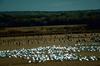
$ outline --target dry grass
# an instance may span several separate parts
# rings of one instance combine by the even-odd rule
[[[90,38],[93,37],[89,35],[91,34],[86,34],[88,35],[84,37],[84,35],[82,34],[69,34],[65,35],[61,34],[63,35],[50,35],[34,36],[28,36],[12,37],[4,37],[0,38],[1,46],[0,45],[0,50],[10,49],[10,50],[14,49],[23,48],[29,48],[42,46],[51,45],[55,45],[53,44],[58,45],[64,46],[67,45],[71,45],[75,44],[76,41],[80,39],[81,41],[79,42],[82,42],[82,39],[85,39],[87,43],[91,42]],[[100,61],[88,61],[90,62],[85,61],[79,62],[81,61],[65,61],[61,62],[49,61],[41,63],[34,63],[28,64],[28,62],[27,64],[28,60],[26,60],[18,58],[16,59],[17,58],[8,59],[10,58],[6,58],[4,59],[0,59],[0,66],[100,66]],[[92,52],[82,52],[79,54],[86,55],[93,55],[100,56],[100,53],[96,52],[90,53]],[[69,39],[65,37],[67,37],[68,36],[72,36],[74,37],[69,37]],[[4,44],[2,40],[4,40],[5,43]],[[19,44],[18,43],[18,42],[23,42]],[[30,42],[28,41],[29,39],[30,41]],[[10,41],[12,42],[9,42]],[[13,43],[14,42],[16,43]]]

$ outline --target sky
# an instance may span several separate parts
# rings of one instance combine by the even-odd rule
[[[66,11],[77,10],[81,10],[96,9],[100,9],[100,0],[0,0],[0,11]]]

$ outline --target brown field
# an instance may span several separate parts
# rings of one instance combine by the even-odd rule
[[[0,50],[5,50],[9,49],[9,50],[21,48],[33,48],[41,46],[45,46],[50,45],[50,46],[55,45],[67,46],[72,45],[72,46],[79,43],[84,43],[88,45],[91,45],[94,41],[95,43],[95,41],[97,37],[95,38],[96,37],[92,34],[94,33],[81,33],[79,34],[64,34],[50,35],[46,35],[32,36],[24,36],[10,37],[1,37],[0,40]],[[100,37],[100,33],[96,33],[94,34],[99,36],[98,37]]]
[[[100,38],[100,33],[87,33],[83,32],[85,33],[81,32],[83,33],[80,33],[76,34],[78,33],[66,34],[64,33],[60,34],[56,34],[48,35],[50,34],[43,35],[23,36],[14,36],[14,33],[13,36],[2,37],[4,36],[0,35],[1,36],[0,39],[0,50],[10,50],[22,48],[32,48],[41,46],[54,45],[68,46],[70,45],[72,46],[79,43],[85,43],[87,45],[91,45],[94,41],[95,43],[95,41],[97,37]],[[29,61],[27,60],[26,60],[18,58],[17,59],[15,58],[0,58],[0,66],[100,66],[100,60],[98,61],[65,61],[61,62],[57,61],[49,61],[41,63],[30,63],[32,64],[26,63]],[[78,54],[85,55],[93,55],[100,56],[100,53],[98,52],[81,52]],[[3,31],[1,29],[1,32],[9,32],[7,31],[8,29],[6,29]],[[21,32],[22,30],[24,31],[26,31],[22,29],[26,29],[25,28],[21,28]],[[14,29],[9,29],[10,30],[17,30],[13,28]],[[34,29],[30,29],[31,32]],[[43,32],[47,32],[47,29],[46,31],[44,30]],[[27,28],[26,32],[28,30]],[[51,30],[50,28],[49,32]],[[39,31],[38,28],[37,30]],[[19,29],[18,27],[17,29]],[[99,42],[98,40],[97,42]],[[36,28],[35,29],[36,31]],[[61,30],[62,32],[62,29]]]
[[[54,45],[58,45],[65,46],[72,45],[76,43],[80,43],[82,42],[86,43],[90,45],[91,44],[93,40],[90,40],[90,38],[94,37],[89,35],[92,35],[89,33],[87,33],[85,37],[83,34],[69,34],[63,35],[65,34],[60,35],[62,34],[58,35],[50,35],[34,36],[27,36],[11,37],[4,37],[0,38],[1,46],[0,45],[0,50],[5,50],[9,49],[9,50],[21,48],[30,48],[42,46],[51,45],[51,46]],[[41,63],[34,63],[28,64],[28,60],[20,59],[20,58],[18,59],[14,58],[10,59],[6,58],[4,59],[0,59],[0,66],[48,66],[46,65],[51,66],[51,65],[54,66],[62,66],[60,65],[65,66],[91,66],[89,65],[94,66],[100,66],[100,61],[88,61],[90,62],[86,61],[81,61],[83,62],[79,61],[65,61],[61,62],[57,61],[59,62],[54,61],[50,61]],[[84,56],[85,55],[91,55],[100,56],[100,53],[96,52],[91,52],[93,53],[89,52],[80,52],[82,53],[78,53]],[[85,42],[81,40],[85,39],[86,40]],[[70,39],[66,38],[66,37],[70,36],[72,36],[68,38]],[[80,40],[80,42],[78,42],[76,41]]]
[[[13,58],[11,59],[0,59],[0,66],[100,66],[100,61],[88,61],[90,62],[86,61],[65,61],[61,62],[57,61],[49,61],[41,63],[29,63],[31,64],[27,63],[28,61],[21,59],[17,59]]]

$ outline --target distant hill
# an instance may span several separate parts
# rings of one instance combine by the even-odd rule
[[[38,26],[42,26],[57,25],[62,25],[77,24],[86,24],[90,27],[88,28],[100,28],[99,26],[100,24],[100,9],[96,9],[98,10],[87,10],[71,11],[20,11],[4,12],[0,12],[0,27],[23,27]]]
[[[99,12],[100,14],[100,9],[95,9],[97,10],[81,10],[69,11],[8,11],[0,12],[0,14],[15,15],[20,15],[18,16],[25,15],[42,15],[46,14],[44,15],[53,14],[66,13],[70,13],[75,12],[73,13],[78,13],[83,12],[81,13],[85,12],[83,13],[92,12],[97,12],[98,13]]]

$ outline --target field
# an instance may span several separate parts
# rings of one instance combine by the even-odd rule
[[[83,61],[68,61],[58,62],[50,61],[42,63],[30,63],[32,64],[26,63],[28,62],[22,59],[16,59],[12,58],[14,59],[1,59],[0,62],[0,66],[48,66],[46,65],[51,66],[51,65],[54,66],[100,66],[100,61],[92,61],[94,62],[90,61],[91,62]]]
[[[31,63],[28,63],[28,60],[26,60],[23,58],[14,58],[0,57],[0,66],[100,66],[100,13],[100,9],[96,10],[92,10],[76,11],[54,11],[50,12],[46,11],[24,11],[6,12],[0,12],[0,51],[10,50],[10,51],[23,48],[28,49],[48,46],[54,46],[52,45],[59,46],[67,46],[65,47],[74,46],[81,47],[83,46],[88,47],[93,46],[91,47],[96,47],[95,49],[98,49],[99,51],[87,51],[75,52],[78,54],[84,56],[95,56],[99,58],[98,60],[92,61],[85,61],[73,60],[69,61],[69,60],[64,61],[66,60],[59,62],[61,61],[47,61],[39,63],[35,62]],[[2,53],[0,53],[0,56],[2,56]],[[93,49],[95,48],[91,48]]]
[[[43,28],[45,29],[45,30],[43,34],[40,35],[31,33],[31,35],[29,32],[27,36],[25,36],[27,33],[23,36],[24,35],[20,36],[20,33],[17,33],[17,37],[15,32],[15,34],[13,33],[12,35],[11,33],[6,35],[4,34],[5,35],[1,35],[0,42],[0,50],[9,50],[7,49],[11,50],[23,48],[36,48],[42,46],[50,46],[54,45],[59,46],[57,45],[66,46],[74,46],[75,44],[79,44],[84,43],[86,45],[91,45],[93,43],[99,43],[99,41],[100,40],[96,39],[100,37],[100,33],[96,33],[88,32],[81,33],[79,29],[79,31],[77,30],[78,33],[67,33],[64,31],[62,30],[64,27],[61,29],[61,31],[63,31],[63,32],[59,34],[60,31],[58,31],[58,34],[52,34],[48,34],[48,32],[50,32],[50,33],[54,31],[51,30],[49,30],[47,31],[46,29],[49,29],[50,27],[51,26]],[[57,61],[48,61],[41,63],[33,63],[29,64],[28,61],[20,58],[1,58],[0,61],[0,66],[48,66],[46,65],[51,66],[51,65],[54,66],[62,66],[60,65],[65,66],[81,66],[79,65],[84,66],[99,66],[100,64],[100,60],[96,61],[65,61],[61,62]],[[94,55],[99,57],[100,55],[100,53],[98,52],[81,52],[78,54],[84,55],[82,56],[89,55],[87,56],[91,55]],[[31,27],[31,30],[27,30],[30,28],[25,29],[27,28],[20,28],[22,29],[16,28],[17,29],[12,28],[12,29],[7,28],[3,31],[6,32],[8,31],[6,30],[13,30],[13,32],[17,30],[21,30],[19,31],[24,30],[21,32],[30,31],[34,31]],[[36,27],[35,26],[35,31],[36,29],[37,28],[38,30],[39,32],[41,30],[39,30],[42,27]],[[56,33],[57,33],[57,30],[55,30]],[[2,30],[1,32],[3,32]]]

